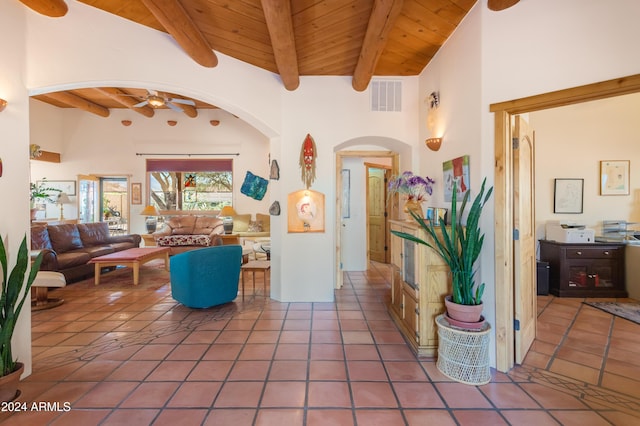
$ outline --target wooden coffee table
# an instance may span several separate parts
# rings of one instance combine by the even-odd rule
[[[169,247],[142,247],[138,248],[133,248],[93,258],[89,263],[95,263],[95,285],[99,285],[101,268],[112,266],[131,266],[133,269],[133,282],[136,286],[139,282],[139,267],[143,264],[155,259],[164,259],[165,263],[165,270],[169,270]]]

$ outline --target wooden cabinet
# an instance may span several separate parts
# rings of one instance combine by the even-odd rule
[[[437,327],[434,319],[444,312],[444,297],[451,292],[449,268],[439,256],[432,249],[392,235],[391,240],[392,281],[391,302],[389,308],[390,314],[413,349],[420,356],[435,357],[437,353]],[[415,235],[424,240],[429,239],[416,222],[395,221],[391,220],[390,229]]]
[[[625,272],[624,257],[625,245],[621,243],[593,243],[589,244],[561,243],[554,241],[540,240],[540,260],[549,262],[549,292],[554,295],[560,297],[627,297],[627,292],[625,288]]]

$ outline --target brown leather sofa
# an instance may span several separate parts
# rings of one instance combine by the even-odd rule
[[[68,283],[94,274],[95,265],[88,263],[91,258],[131,248],[139,247],[141,240],[141,236],[137,234],[110,236],[107,222],[96,222],[81,224],[41,225],[31,226],[31,243],[32,257],[43,251],[43,259],[40,270],[53,271],[62,273]]]
[[[222,220],[216,217],[200,215],[177,215],[166,219],[162,228],[152,234],[157,245],[170,248],[170,255],[176,254],[195,249],[200,248],[218,245],[222,245],[222,240],[219,235],[224,233]]]

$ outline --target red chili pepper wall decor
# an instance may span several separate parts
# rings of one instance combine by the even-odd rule
[[[314,141],[310,134],[307,134],[301,148],[300,158],[301,176],[306,188],[309,189],[316,177],[316,166],[315,162],[317,154],[316,146]]]

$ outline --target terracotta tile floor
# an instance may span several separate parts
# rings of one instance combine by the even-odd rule
[[[386,311],[385,300],[389,292],[389,273],[385,265],[373,263],[367,272],[346,273],[344,289],[336,291],[336,303],[280,303],[258,295],[213,309],[191,310],[173,302],[167,285],[158,290],[130,289],[74,289],[73,284],[51,293],[66,300],[61,307],[32,313],[34,373],[21,383],[20,402],[58,402],[62,411],[48,410],[0,414],[0,422],[10,425],[323,425],[581,425],[638,425],[640,421],[640,326],[583,305],[580,300],[540,297],[539,337],[524,364],[505,374],[493,372],[492,382],[483,386],[468,386],[451,381],[439,373],[433,360],[418,360],[412,355]]]

